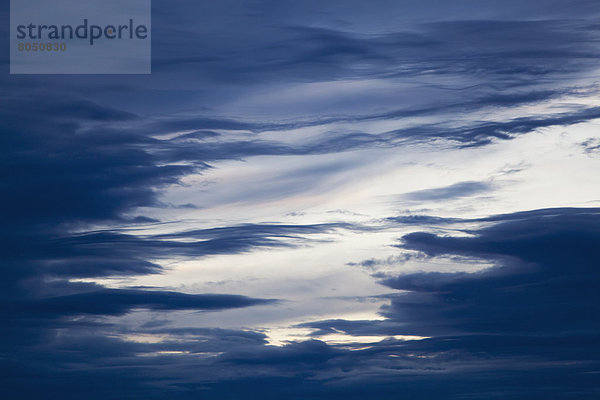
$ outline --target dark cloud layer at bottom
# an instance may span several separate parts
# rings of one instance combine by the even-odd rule
[[[414,233],[403,237],[403,247],[435,257],[441,255],[465,255],[493,261],[497,266],[475,273],[420,273],[384,278],[384,285],[401,290],[382,311],[387,318],[382,321],[322,321],[304,325],[319,334],[337,331],[353,335],[424,335],[432,338],[418,341],[386,340],[355,350],[314,340],[279,347],[267,346],[264,333],[215,329],[169,328],[167,323],[147,324],[135,332],[117,330],[95,317],[69,322],[67,309],[61,319],[50,318],[43,327],[27,326],[27,320],[21,321],[21,341],[14,341],[1,360],[3,392],[11,398],[172,399],[272,399],[279,398],[302,399],[434,399],[494,398],[503,399],[590,399],[600,394],[596,382],[600,369],[599,282],[597,245],[600,241],[600,212],[596,209],[550,209],[496,216],[485,219],[495,224],[471,231],[472,237],[442,237],[427,233]],[[171,338],[159,343],[136,343],[114,336],[132,334],[168,334]],[[172,299],[168,293],[157,293],[176,302],[173,308],[197,307],[195,298]],[[137,291],[122,302],[139,305]],[[34,331],[39,336],[27,338],[27,333]]]

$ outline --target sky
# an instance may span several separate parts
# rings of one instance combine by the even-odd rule
[[[312,1],[152,1],[152,73],[148,75],[9,75],[8,43],[2,41],[0,84],[0,237],[0,394],[3,399],[431,399],[588,399],[600,397],[600,177],[600,6],[595,0]],[[2,1],[0,33],[8,37],[9,1]]]

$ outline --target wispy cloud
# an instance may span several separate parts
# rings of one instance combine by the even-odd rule
[[[600,116],[596,78],[600,11],[595,1],[473,1],[329,2],[220,2],[157,3],[153,9],[153,74],[148,76],[0,76],[0,171],[2,178],[0,273],[0,385],[7,398],[116,399],[274,398],[310,399],[417,398],[586,399],[596,397],[599,354],[597,244],[600,240],[597,200],[598,141],[594,123]]]

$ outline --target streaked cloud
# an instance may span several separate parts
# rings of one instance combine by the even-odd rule
[[[2,178],[0,289],[0,384],[8,398],[114,399],[123,398],[398,399],[528,398],[585,399],[597,396],[596,376],[599,369],[597,244],[600,239],[597,122],[600,117],[597,78],[600,9],[594,1],[462,1],[313,2],[244,2],[230,0],[153,5],[153,74],[148,76],[0,76],[0,171]]]

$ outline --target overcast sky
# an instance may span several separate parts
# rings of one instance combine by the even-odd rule
[[[600,396],[600,271],[600,97],[600,4],[595,0],[312,1],[152,1],[152,75],[9,75],[8,51],[2,51],[0,83],[1,262],[0,269],[0,397],[8,399],[523,399],[588,399]],[[2,36],[8,36],[8,1],[2,6]]]

